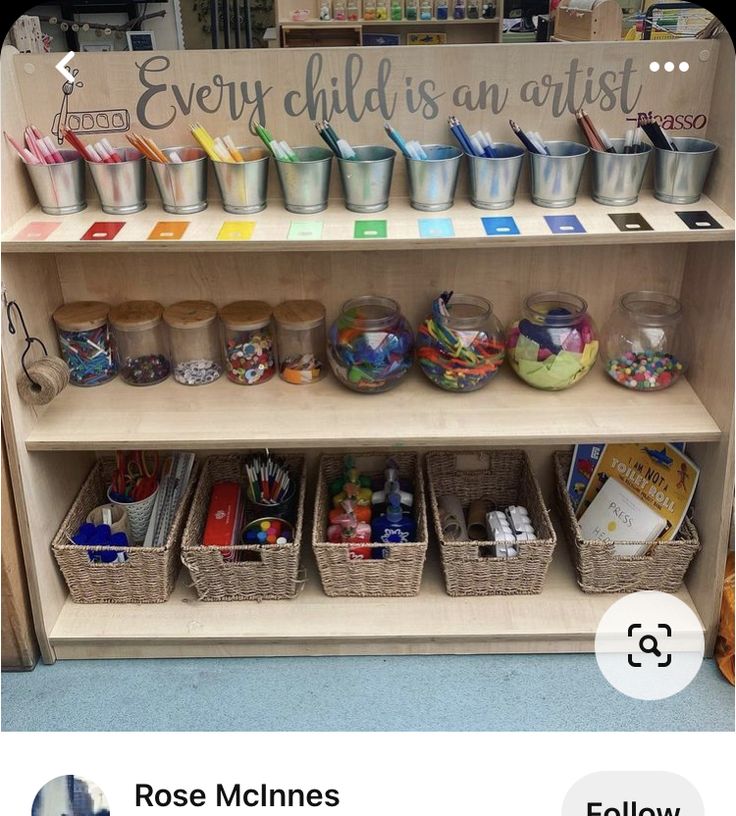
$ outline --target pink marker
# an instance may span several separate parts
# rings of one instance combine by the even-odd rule
[[[43,141],[50,153],[56,163],[63,163],[64,159],[63,157],[54,144],[53,140],[48,136],[43,138]]]

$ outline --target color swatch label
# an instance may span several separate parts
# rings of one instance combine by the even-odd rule
[[[186,231],[190,222],[186,221],[158,221],[148,237],[148,240],[178,240],[182,238]]]
[[[250,221],[227,221],[223,223],[217,236],[217,240],[228,241],[241,241],[250,240],[253,236],[256,225],[256,222]]]
[[[678,217],[692,230],[715,229],[723,229],[722,225],[706,211],[677,211]]]
[[[290,225],[287,237],[288,240],[317,240],[321,239],[323,230],[323,222],[313,221],[306,221],[302,222],[292,221]]]
[[[609,216],[621,232],[629,232],[652,231],[652,227],[640,213],[622,213],[610,214],[609,212]]]
[[[387,237],[387,224],[386,220],[357,220],[354,226],[354,238],[359,239],[374,239]]]
[[[488,217],[482,217],[481,219],[486,235],[493,236],[520,235],[520,231],[514,218],[510,216],[490,216]]]
[[[61,222],[49,222],[31,222],[24,227],[14,236],[13,240],[37,241],[41,241],[45,240],[60,226]]]
[[[585,233],[586,231],[579,219],[574,215],[549,215],[544,217],[547,224],[551,232],[557,234],[576,234]]]
[[[454,237],[455,233],[452,218],[420,218],[418,221],[419,233],[421,238],[445,238]]]
[[[116,236],[125,225],[125,222],[94,222],[82,236],[80,240],[88,241],[111,240]]]

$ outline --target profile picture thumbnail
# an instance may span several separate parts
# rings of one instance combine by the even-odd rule
[[[31,816],[110,816],[110,810],[105,796],[101,789],[94,782],[72,775],[64,775],[56,778],[48,782],[40,789],[35,798],[32,807]]]

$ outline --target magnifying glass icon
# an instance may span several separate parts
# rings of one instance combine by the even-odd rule
[[[655,636],[651,635],[643,635],[639,641],[639,648],[642,653],[647,654],[652,654],[660,658],[662,654],[658,647],[658,642]]]

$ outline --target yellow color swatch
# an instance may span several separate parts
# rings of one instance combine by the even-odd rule
[[[223,223],[216,240],[232,241],[243,240],[243,241],[251,239],[255,230],[256,222],[252,221],[227,221]]]

